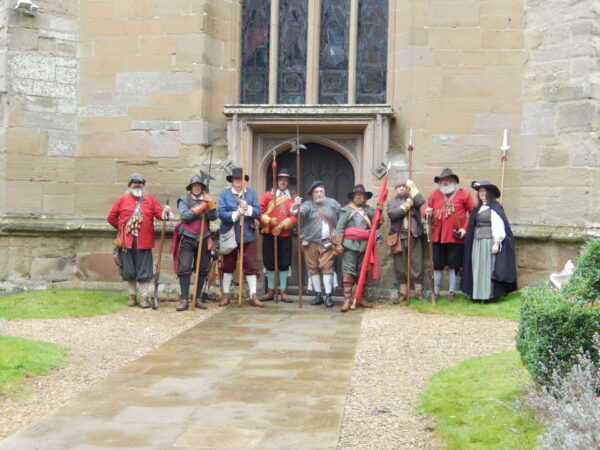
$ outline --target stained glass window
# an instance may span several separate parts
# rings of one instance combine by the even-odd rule
[[[269,34],[270,18],[270,0],[244,0],[243,7],[243,12],[241,44],[242,48],[240,103],[245,104],[264,104],[268,103]]]
[[[319,94],[319,104],[340,104],[347,103],[348,75],[349,35],[350,0],[322,0],[320,32]]]
[[[380,104],[385,103],[386,97],[387,45],[388,0],[361,0],[359,5],[358,42],[357,59],[356,102],[360,104]]]
[[[280,0],[278,58],[278,104],[301,104],[305,102],[305,95],[307,48],[307,32],[308,0]]]

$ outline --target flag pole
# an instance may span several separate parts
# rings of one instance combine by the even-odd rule
[[[407,254],[406,277],[406,304],[410,306],[411,298],[411,252],[412,230],[412,207],[407,209]],[[412,136],[413,132],[411,127],[409,133],[409,144],[407,148],[408,154],[408,179],[412,180],[413,173],[412,172],[412,155],[414,149],[412,143]]]

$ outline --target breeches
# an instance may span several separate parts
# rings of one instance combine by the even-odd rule
[[[257,275],[258,273],[255,255],[256,240],[248,243],[244,243],[243,262],[243,273],[246,275]],[[233,273],[236,268],[240,247],[238,246],[233,252],[223,257],[223,273]]]
[[[309,245],[303,247],[304,258],[308,269],[311,274],[317,274],[320,272],[324,274],[329,274],[333,273],[334,257],[332,250],[325,251],[323,244],[310,242]]]
[[[278,261],[278,270],[283,271],[288,270],[291,264],[292,248],[293,241],[291,236],[285,237],[277,237],[277,244],[278,249],[277,253]],[[266,269],[270,271],[275,271],[274,248],[274,243],[275,239],[273,235],[269,234],[263,235],[262,252],[263,263]]]
[[[199,241],[193,238],[184,235],[181,240],[178,258],[179,258],[179,266],[177,274],[180,277],[190,277],[196,266],[196,261]],[[210,266],[210,253],[208,249],[209,238],[204,238],[202,243],[201,262],[199,272],[200,275],[205,275],[208,273]]]

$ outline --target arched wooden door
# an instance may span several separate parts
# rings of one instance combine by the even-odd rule
[[[330,148],[317,143],[303,143],[308,148],[301,151],[301,186],[302,190],[299,194],[304,200],[308,199],[308,189],[313,182],[319,180],[323,181],[325,185],[326,197],[335,198],[343,207],[348,201],[347,194],[352,191],[355,180],[354,171],[349,161],[340,153]],[[276,156],[277,168],[287,168],[292,176],[296,177],[296,154],[288,150]],[[292,261],[292,276],[289,282],[290,286],[297,286],[298,282],[297,275],[297,243],[295,238]],[[272,173],[269,165],[265,190],[272,189]],[[337,257],[336,270],[341,287],[341,257]],[[303,276],[306,281],[306,269],[304,265]],[[297,192],[296,186],[291,187],[292,192]]]

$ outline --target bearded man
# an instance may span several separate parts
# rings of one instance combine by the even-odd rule
[[[267,285],[268,291],[266,295],[259,300],[264,301],[274,300],[275,292],[275,238],[277,238],[277,261],[279,276],[278,283],[281,295],[281,301],[287,303],[293,303],[287,295],[288,270],[291,264],[292,250],[292,230],[297,222],[297,218],[291,211],[295,198],[288,189],[289,183],[296,184],[296,179],[290,176],[288,169],[282,168],[277,175],[277,189],[274,197],[272,190],[267,191],[260,200],[261,214],[260,221],[263,226],[261,231],[263,235],[262,250],[263,263],[267,272]]]
[[[362,184],[357,184],[348,195],[350,202],[341,209],[341,213],[337,225],[337,234],[336,238],[343,247],[342,268],[342,275],[344,298],[341,312],[347,312],[350,308],[352,301],[352,293],[354,285],[358,280],[363,262],[374,215],[376,211],[365,202],[373,196],[372,192],[368,192]],[[369,308],[373,306],[362,298],[357,304],[362,307]],[[378,205],[379,209],[383,205]]]
[[[412,180],[406,181],[400,177],[395,184],[396,196],[387,203],[387,212],[390,219],[389,235],[397,235],[401,243],[401,252],[392,255],[396,277],[399,283],[398,299],[394,303],[400,303],[406,301],[410,293],[407,292],[408,221],[410,220],[411,239],[410,254],[411,259],[410,276],[414,282],[415,294],[419,300],[424,300],[423,289],[423,228],[421,220],[421,207],[425,204],[425,200]]]
[[[162,207],[157,199],[150,194],[145,193],[145,180],[138,172],[129,176],[127,193],[116,200],[111,209],[106,219],[118,231],[123,246],[120,250],[121,263],[120,270],[121,278],[128,283],[129,297],[128,305],[132,307],[138,305],[138,293],[141,297],[140,307],[145,309],[150,307],[149,296],[149,289],[153,273],[153,263],[152,250],[154,246],[154,219],[166,221],[173,217],[169,206]]]
[[[302,221],[302,246],[305,261],[315,295],[311,305],[320,305],[324,303],[322,292],[321,279],[322,274],[325,291],[325,301],[326,307],[333,307],[334,303],[332,297],[334,281],[334,257],[331,239],[335,229],[340,211],[340,205],[335,199],[326,197],[325,192],[325,184],[321,181],[314,181],[307,192],[312,199],[301,204],[302,199],[297,197],[292,211],[295,215],[298,208]]]
[[[185,188],[189,193],[179,198],[177,203],[180,214],[181,221],[176,225],[172,243],[172,251],[175,263],[175,270],[180,282],[181,296],[181,303],[175,310],[180,311],[188,310],[189,304],[191,275],[197,264],[200,264],[196,286],[195,307],[201,309],[208,309],[202,301],[201,294],[203,286],[210,268],[209,238],[211,234],[210,222],[217,219],[217,206],[207,191],[206,180],[195,174]],[[200,252],[200,261],[197,260],[201,230],[202,232],[202,248]]]
[[[449,267],[449,277],[448,300],[454,301],[457,284],[457,278],[462,266],[464,241],[468,220],[468,215],[473,209],[475,205],[471,194],[466,190],[459,187],[459,178],[449,168],[445,168],[439,176],[434,177],[434,182],[438,184],[439,188],[430,194],[428,205],[424,212],[426,217],[432,219],[432,232],[434,271],[434,282],[433,293],[438,298],[440,294],[440,287],[444,268]]]
[[[231,187],[224,190],[220,193],[217,210],[221,221],[219,233],[224,234],[234,228],[236,242],[238,247],[223,257],[223,295],[218,305],[222,307],[230,305],[230,287],[237,264],[238,257],[241,232],[244,238],[243,259],[243,270],[248,284],[250,296],[250,306],[261,307],[265,305],[257,298],[257,276],[258,272],[255,255],[256,251],[255,238],[255,221],[260,215],[261,211],[257,194],[252,188],[246,186],[244,194],[242,190],[242,168],[234,168],[231,175],[226,176],[226,180],[231,183]],[[241,216],[245,216],[243,231],[241,227]],[[245,181],[249,182],[249,176],[245,174]],[[239,286],[240,290],[244,286]]]

